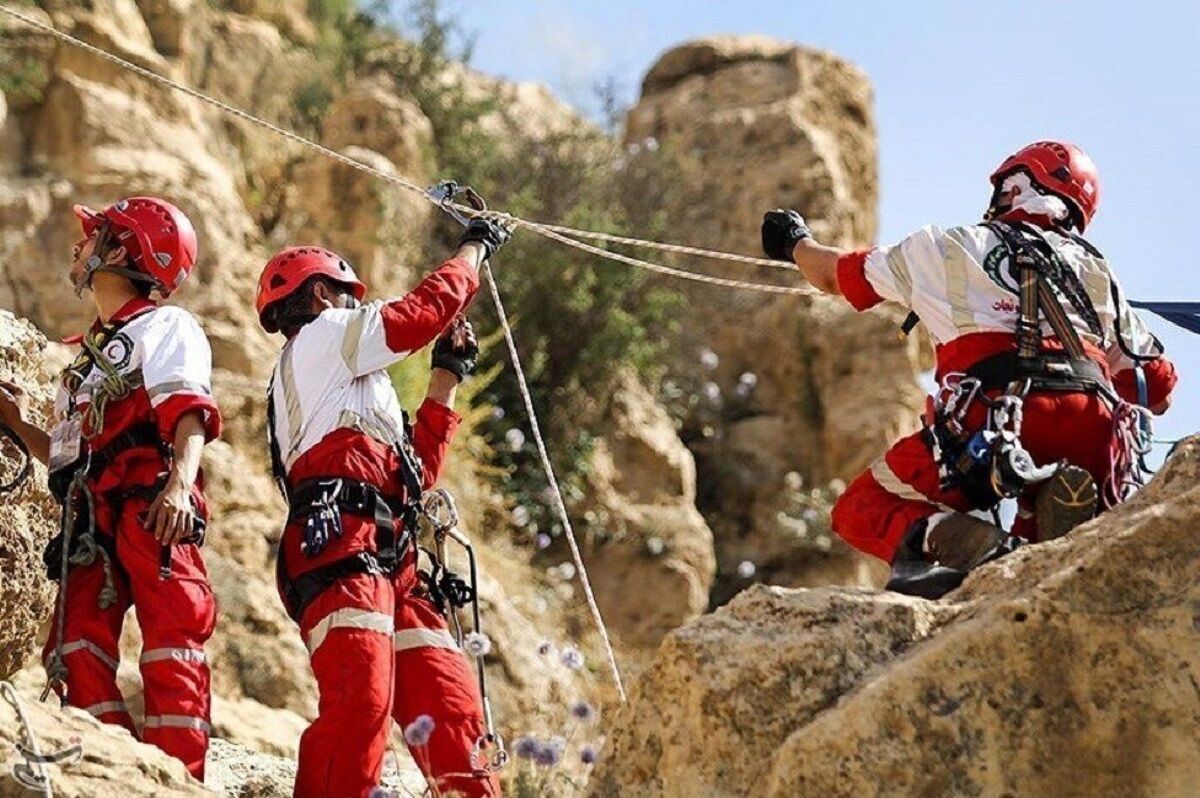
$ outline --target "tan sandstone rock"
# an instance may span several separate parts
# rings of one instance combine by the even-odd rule
[[[680,440],[671,419],[643,386],[628,378],[613,397],[612,430],[598,439],[589,478],[589,501],[604,518],[605,537],[588,547],[586,556],[600,606],[617,639],[627,648],[653,648],[669,630],[705,611],[715,569],[711,532],[695,506],[696,480],[694,458]]]
[[[712,419],[695,419],[687,425],[708,429],[687,441],[697,457],[702,509],[715,534],[719,577],[726,586],[748,551],[773,581],[802,585],[826,579],[869,584],[859,558],[839,543],[819,551],[799,540],[779,519],[788,509],[787,475],[796,471],[810,486],[852,477],[885,449],[898,432],[913,427],[922,399],[915,380],[918,363],[916,343],[897,341],[898,312],[886,311],[859,317],[838,298],[806,299],[691,285],[683,290],[707,311],[689,318],[690,343],[678,356],[675,371],[687,382],[712,381],[725,402]],[[644,79],[641,99],[626,118],[626,143],[635,150],[660,149],[694,161],[693,177],[680,206],[665,208],[676,229],[689,229],[695,244],[758,256],[761,213],[772,207],[798,207],[821,240],[843,246],[864,246],[873,242],[878,185],[871,89],[864,75],[854,66],[827,53],[762,37],[720,36],[690,42],[665,53]],[[751,280],[796,283],[795,276],[745,266],[709,267],[715,273]],[[757,380],[747,399],[732,399],[744,373]],[[717,355],[720,363],[709,370],[697,366],[698,353],[707,347]]]
[[[752,588],[724,608],[671,634],[632,692],[631,704],[616,720],[611,748],[591,791],[596,796],[857,796],[970,795],[993,796],[1190,796],[1200,771],[1194,743],[1200,731],[1200,542],[1200,439],[1193,438],[1175,454],[1152,484],[1130,503],[1051,543],[1033,546],[980,569],[943,602],[841,589]]]
[[[25,484],[12,492],[0,496],[0,620],[0,678],[6,678],[20,667],[34,649],[38,630],[44,619],[50,615],[53,604],[53,585],[45,577],[41,556],[45,544],[57,530],[58,507],[45,488],[45,471],[39,464],[34,466]],[[46,341],[30,323],[0,310],[0,380],[14,382],[24,387],[32,399],[31,420],[40,423],[47,417],[52,399],[51,376],[42,365],[41,353]],[[19,452],[4,438],[0,436],[0,482],[8,482],[17,476]]]

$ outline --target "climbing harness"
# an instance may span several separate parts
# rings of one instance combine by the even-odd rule
[[[1111,475],[1104,492],[1107,507],[1123,501],[1144,482],[1148,472],[1145,461],[1153,437],[1150,416],[1145,408],[1127,403],[1116,394],[1100,366],[1088,357],[1080,337],[1065,312],[1056,292],[1061,292],[1096,336],[1106,339],[1098,315],[1078,278],[1037,230],[1030,225],[991,222],[987,225],[1003,241],[1020,284],[1016,351],[995,355],[960,373],[945,374],[934,402],[933,418],[925,433],[939,466],[942,490],[958,487],[977,508],[994,510],[1000,500],[1020,496],[1028,486],[1043,482],[1055,474],[1060,464],[1038,467],[1019,441],[1024,397],[1031,391],[1083,392],[1098,395],[1110,406],[1114,421]],[[987,422],[983,428],[970,433],[965,419],[975,403],[982,403],[987,409]],[[1053,352],[1042,347],[1041,317],[1045,318],[1064,349]],[[1114,331],[1123,349],[1129,352],[1118,323]],[[1153,358],[1129,354],[1135,362]],[[1121,305],[1119,295],[1113,294],[1118,309]],[[1097,255],[1091,245],[1079,240]]]
[[[6,438],[17,451],[17,460],[20,464],[12,478],[5,482],[0,482],[0,495],[11,493],[21,488],[27,481],[32,471],[32,460],[28,448],[20,437],[5,425],[0,424],[0,436]]]
[[[943,491],[958,487],[977,509],[994,511],[1000,500],[1019,497],[1029,486],[1046,481],[1057,472],[1058,464],[1038,467],[1020,440],[1023,411],[1023,397],[1015,395],[1002,395],[992,399],[984,395],[980,379],[960,373],[952,373],[945,376],[934,400],[934,416],[924,434],[939,467],[940,487]],[[983,403],[987,412],[987,421],[983,428],[972,432],[967,425],[967,416],[976,403]]]
[[[472,615],[472,629],[475,634],[484,635],[479,601],[477,561],[472,543],[459,529],[460,518],[453,496],[446,489],[436,489],[425,493],[423,501],[423,512],[432,529],[435,547],[431,557],[431,572],[421,575],[439,609],[450,621],[460,650],[464,649],[464,628],[458,612],[470,603]],[[477,770],[495,772],[503,768],[509,760],[504,741],[495,726],[487,686],[484,656],[474,656],[486,730],[475,742],[470,757],[471,767]],[[452,540],[464,549],[468,560],[468,581],[465,581],[448,569],[447,540]]]
[[[276,582],[289,616],[298,623],[308,605],[337,581],[358,574],[393,575],[414,540],[421,512],[421,462],[411,443],[411,428],[407,414],[403,415],[403,427],[397,439],[389,440],[400,461],[400,477],[405,489],[405,501],[388,499],[372,484],[348,478],[315,478],[299,483],[294,489],[289,486],[283,454],[275,434],[275,386],[273,376],[267,390],[267,433],[272,475],[289,508],[288,524],[302,522],[304,533],[301,548],[304,557],[314,557],[320,554],[332,539],[342,537],[342,514],[370,519],[376,527],[374,551],[361,551],[293,577],[289,574],[284,547],[280,544],[276,557]]]
[[[23,742],[17,743],[16,749],[26,762],[14,764],[13,774],[17,783],[29,790],[41,793],[44,798],[53,798],[53,788],[51,776],[45,765],[49,764],[66,765],[79,761],[82,757],[82,746],[77,744],[53,753],[43,754],[38,740],[29,721],[19,695],[13,685],[6,680],[0,683],[0,692],[13,709],[22,728]]]
[[[563,530],[589,609],[602,641],[612,678],[622,703],[627,699],[617,659],[602,615],[596,600],[558,481],[549,457],[510,323],[501,298],[490,264],[485,262],[481,270],[488,286],[503,334],[544,474],[554,498],[554,507]],[[456,182],[447,180],[428,188],[425,193],[449,215],[465,227],[469,222],[469,216],[459,211],[453,200],[461,192],[473,206],[471,210],[478,214],[486,211],[486,206],[482,199],[472,188],[459,186]]]

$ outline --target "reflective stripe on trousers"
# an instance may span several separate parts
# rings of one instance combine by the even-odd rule
[[[197,730],[207,734],[211,734],[211,726],[205,719],[197,717],[180,715],[155,715],[146,717],[144,723],[144,729],[167,728],[177,728]]]
[[[307,645],[310,656],[313,656],[324,642],[329,632],[335,629],[362,629],[390,636],[394,628],[393,616],[374,611],[351,607],[335,610],[324,617],[314,625],[308,636]]]

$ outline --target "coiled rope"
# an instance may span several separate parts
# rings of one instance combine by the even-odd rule
[[[515,227],[524,228],[543,237],[596,256],[676,278],[723,287],[786,295],[810,295],[820,293],[812,285],[780,286],[713,276],[684,270],[612,252],[578,239],[586,239],[669,253],[792,271],[798,274],[790,265],[760,258],[676,244],[645,240],[571,228],[506,215],[505,219]],[[104,49],[81,40],[46,23],[0,4],[0,12],[72,46],[83,50],[165,87],[179,92],[335,161],[415,194],[440,207],[441,203],[431,199],[421,185],[397,175],[388,173],[324,146],[239,108],[127,60]],[[453,204],[454,209],[468,216],[475,216],[478,212],[468,206]]]

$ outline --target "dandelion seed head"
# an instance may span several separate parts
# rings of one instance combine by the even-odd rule
[[[756,574],[756,566],[751,560],[743,560],[737,567],[737,573],[740,578],[745,579],[750,579]]]
[[[539,550],[543,550],[549,547],[552,543],[552,539],[550,535],[545,533],[538,533],[535,538],[535,547]]]
[[[710,371],[715,369],[719,366],[720,358],[713,350],[706,348],[700,351],[699,360],[702,367]]]
[[[511,511],[511,516],[513,523],[520,527],[524,527],[529,523],[531,518],[530,511],[522,505],[518,505]]]
[[[482,633],[473,631],[466,635],[464,639],[463,646],[466,653],[473,657],[478,658],[486,656],[492,650],[492,642],[488,636]]]
[[[529,760],[534,758],[539,747],[538,741],[533,737],[529,735],[523,735],[514,742],[513,752],[519,758]]]
[[[653,137],[646,137],[642,142],[642,147],[649,152],[657,152],[660,146],[658,140]]]
[[[510,450],[514,451],[518,451],[525,445],[526,439],[524,432],[515,427],[508,430],[505,434],[505,441]]]
[[[576,671],[584,666],[584,659],[582,654],[575,646],[568,646],[562,649],[560,656],[560,660],[565,667]]]
[[[432,717],[426,714],[421,714],[404,728],[404,739],[409,746],[422,747],[427,745],[436,725]]]
[[[534,761],[540,766],[545,767],[552,767],[557,765],[561,760],[563,751],[553,740],[538,744],[533,757]]]
[[[595,710],[589,703],[583,700],[577,700],[570,706],[570,713],[572,717],[585,722],[592,720],[595,716]]]
[[[708,381],[703,384],[702,391],[703,395],[708,402],[715,404],[719,403],[721,399],[721,390],[719,385],[714,381]]]
[[[657,556],[662,554],[665,550],[665,543],[660,537],[652,536],[646,540],[646,547],[648,552],[652,555]]]

